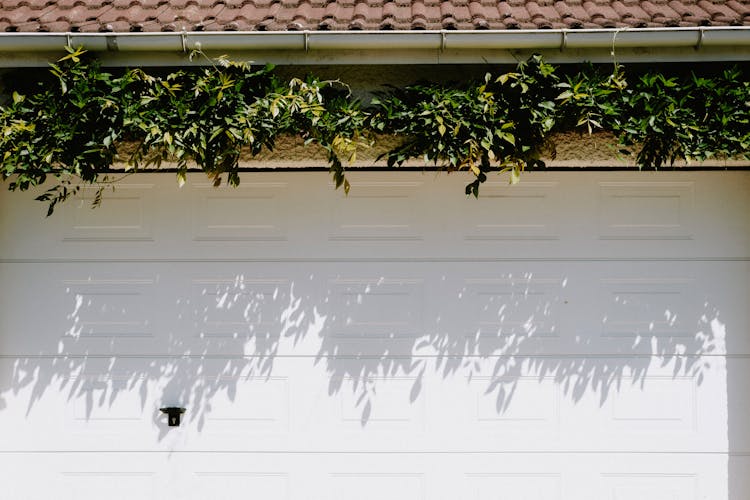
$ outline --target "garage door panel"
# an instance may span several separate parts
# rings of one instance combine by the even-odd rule
[[[710,381],[687,377],[674,377],[666,369],[660,370],[660,360],[655,360],[649,372],[637,376],[627,369],[618,375],[616,367],[621,360],[610,359],[585,363],[593,369],[590,373],[576,369],[573,375],[558,374],[532,375],[530,369],[526,375],[491,378],[472,377],[467,388],[445,383],[428,393],[437,399],[434,409],[453,402],[449,415],[441,422],[447,429],[453,422],[459,429],[455,443],[459,448],[461,439],[475,440],[480,447],[484,438],[496,439],[506,448],[524,447],[524,443],[533,442],[540,448],[576,448],[593,440],[597,449],[650,449],[657,438],[660,445],[688,449],[717,450],[726,444],[726,435],[720,430],[726,420],[725,399],[717,390],[723,381],[719,375]]]
[[[566,277],[538,277],[532,269],[515,278],[511,272],[507,277],[466,278],[462,287],[453,288],[459,290],[454,314],[445,314],[456,323],[463,322],[467,335],[483,338],[504,338],[521,337],[541,339],[559,338],[561,329],[559,324],[566,319],[562,295],[567,284]]]
[[[212,455],[210,461],[203,458],[177,457],[185,472],[183,479],[185,485],[184,498],[207,498],[199,493],[211,487],[208,479],[224,476],[228,482],[253,482],[261,488],[268,488],[268,498],[305,499],[391,498],[418,499],[434,498],[439,486],[435,484],[436,476],[427,463],[420,454],[410,461],[397,456],[388,464],[382,458],[363,455],[315,453],[311,454],[252,455],[239,454],[228,463],[226,455],[218,454]]]
[[[291,419],[292,381],[289,376],[279,375],[267,377],[258,377],[246,375],[236,377],[226,373],[217,378],[212,374],[195,376],[192,383],[192,393],[188,397],[172,396],[172,401],[183,401],[192,408],[191,414],[186,416],[186,423],[191,424],[200,430],[200,437],[205,446],[236,447],[231,442],[247,438],[257,447],[283,448],[287,446],[293,432]],[[204,396],[203,391],[214,393]]]
[[[107,498],[123,499],[142,498],[177,498],[170,495],[167,480],[161,472],[165,462],[164,457],[156,454],[92,454],[70,455],[2,453],[0,459],[4,469],[15,471],[3,477],[4,483],[4,494],[9,494],[8,498],[24,500],[39,500],[53,496],[62,500],[75,500],[92,496],[96,492],[106,492]]]
[[[66,340],[70,339],[80,342],[95,345],[99,339],[109,343],[134,339],[154,339],[152,312],[150,307],[157,299],[155,292],[156,279],[152,277],[135,278],[117,277],[100,278],[90,276],[86,279],[63,279],[62,284],[68,297],[68,327],[63,335]],[[71,352],[64,347],[64,351]]]
[[[113,499],[124,500],[135,498],[147,498],[155,496],[158,492],[153,472],[137,471],[123,471],[119,470],[103,471],[97,469],[92,471],[80,472],[63,472],[62,477],[62,498],[73,500],[89,495],[91,491],[112,491],[106,496]]]
[[[287,182],[251,182],[244,182],[235,189],[222,188],[217,190],[212,183],[194,182],[189,187],[191,223],[191,240],[199,242],[204,241],[229,243],[238,242],[279,242],[288,240],[289,226],[289,218],[286,211],[282,210],[284,200],[288,198],[289,186]]]
[[[92,211],[90,206],[96,195],[97,188],[83,187],[80,200],[60,205],[62,224],[61,242],[112,242],[125,243],[154,241],[154,219],[156,212],[157,194],[153,183],[127,183],[106,194],[109,203],[100,205],[101,211]]]
[[[499,473],[472,473],[466,474],[465,483],[466,499],[477,500],[487,500],[496,498],[500,495],[507,495],[511,492],[529,500],[558,500],[562,498],[561,483],[561,474],[532,472],[524,473]]]
[[[341,472],[331,474],[332,492],[332,499],[343,500],[354,497],[371,500],[375,500],[383,497],[406,500],[411,498],[422,499],[426,498],[426,479],[424,474],[416,473],[392,472],[375,473],[364,471],[345,473]]]
[[[281,173],[244,175],[241,189],[207,189],[200,175],[190,176],[189,190],[179,190],[171,176],[144,174],[124,181],[115,192],[106,193],[102,210],[89,210],[87,203],[64,204],[52,218],[44,219],[41,205],[23,194],[2,193],[0,211],[21,210],[40,215],[21,221],[9,217],[3,218],[2,259],[189,259],[370,258],[375,250],[380,257],[435,257],[498,258],[523,256],[533,258],[713,258],[745,257],[750,243],[750,222],[743,215],[750,212],[750,201],[744,195],[750,187],[750,182],[744,172],[670,172],[668,178],[642,173],[528,172],[516,186],[488,185],[486,195],[476,200],[463,198],[464,177],[392,171],[387,181],[377,172],[351,172],[352,189],[348,199],[332,189],[324,173]],[[724,207],[721,225],[711,219],[718,202]],[[419,207],[441,206],[440,214]],[[445,227],[456,227],[457,231],[441,231]],[[246,210],[246,205],[257,205],[258,209]],[[231,208],[239,203],[245,208]]]
[[[12,474],[4,480],[4,490],[17,500],[47,498],[51,487],[56,493],[56,498],[78,499],[93,491],[108,491],[108,498],[161,498],[166,500],[220,498],[263,494],[262,498],[321,500],[336,498],[462,499],[469,500],[504,497],[540,500],[571,498],[585,500],[651,498],[719,500],[727,497],[725,457],[701,456],[688,457],[667,453],[656,455],[637,454],[621,457],[610,454],[595,454],[578,458],[575,464],[556,454],[413,454],[385,456],[354,454],[241,454],[171,455],[159,453],[70,455],[2,454],[0,460],[5,466],[11,462],[21,470],[34,470],[36,475]],[[165,463],[173,466],[171,471],[165,472]],[[44,482],[34,479],[41,476]]]
[[[464,434],[480,429],[482,434],[488,437],[503,437],[506,444],[511,444],[505,440],[513,435],[538,435],[540,443],[544,438],[550,444],[560,442],[560,427],[562,423],[561,404],[562,391],[551,377],[536,377],[527,375],[516,377],[472,377],[466,392],[469,397],[462,401],[459,420],[463,421]]]
[[[598,237],[602,239],[643,241],[692,239],[694,231],[692,225],[694,218],[694,197],[695,183],[691,181],[679,182],[654,181],[650,182],[636,181],[599,182],[599,224]]]
[[[696,474],[682,473],[683,474],[646,472],[638,473],[630,472],[626,473],[606,473],[601,476],[601,487],[606,498],[621,499],[637,498],[646,500],[669,499],[684,499],[697,498],[695,494],[697,478]]]
[[[597,323],[594,331],[581,331],[582,337],[586,338],[591,349],[598,349],[602,352],[630,353],[634,355],[661,355],[680,354],[690,356],[698,356],[711,353],[722,354],[726,352],[725,334],[720,330],[716,307],[725,299],[724,293],[712,294],[721,284],[706,271],[702,272],[699,266],[692,266],[690,271],[679,265],[665,265],[657,272],[647,267],[631,266],[628,273],[625,265],[613,266],[621,275],[610,274],[598,277],[596,291],[589,292],[595,297],[589,318]]]
[[[604,346],[605,352],[625,352],[629,349],[636,353],[650,350],[654,354],[680,353],[690,355],[734,353],[747,353],[750,346],[742,333],[750,327],[750,315],[737,301],[747,288],[750,278],[747,263],[698,263],[676,262],[672,263],[646,264],[620,263],[609,266],[608,272],[598,274],[595,293],[595,313],[589,317],[598,321],[596,332],[585,332],[590,338]]]
[[[247,471],[228,472],[224,470],[209,470],[207,471],[195,471],[190,481],[194,487],[191,494],[193,498],[209,498],[219,500],[232,500],[237,498],[239,492],[246,492],[260,498],[272,500],[289,500],[290,480],[289,474],[283,472]]]
[[[385,339],[416,338],[423,336],[423,305],[425,298],[424,281],[420,279],[387,277],[382,276],[378,278],[338,278],[330,280],[327,287],[330,298],[330,307],[331,313],[327,336],[338,339],[377,339],[381,341]]]
[[[602,337],[609,338],[628,337],[632,339],[639,337],[670,338],[690,338],[696,333],[692,330],[698,318],[691,318],[700,307],[699,298],[690,290],[695,288],[695,281],[690,278],[647,278],[632,277],[628,278],[601,279],[601,292],[598,296],[604,298],[602,322]]]
[[[101,206],[102,210],[92,210],[91,206],[95,193],[90,187],[82,187],[82,197],[57,206],[54,216],[45,218],[46,209],[34,199],[45,189],[30,193],[19,193],[15,196],[4,193],[0,198],[1,211],[9,215],[19,209],[37,215],[24,222],[12,217],[2,219],[3,232],[0,247],[4,259],[45,259],[58,257],[68,259],[103,257],[102,248],[107,249],[109,257],[127,258],[145,250],[156,248],[155,242],[159,241],[163,232],[163,209],[157,207],[160,197],[162,185],[160,181],[153,182],[142,176],[137,182],[122,182],[115,191],[107,190],[104,195],[113,202]],[[18,236],[27,230],[29,234],[22,239]]]
[[[465,221],[463,238],[467,241],[486,242],[498,241],[503,242],[518,241],[560,240],[560,213],[555,207],[559,205],[560,190],[558,182],[532,181],[519,186],[510,186],[506,183],[489,182],[482,186],[482,194],[480,198],[462,203],[469,207],[474,216]]]
[[[680,377],[651,375],[648,379],[646,388],[625,384],[603,405],[605,421],[610,428],[622,431],[656,433],[676,433],[686,435],[695,434],[698,429],[698,417],[697,413],[698,401],[696,382],[692,377]]]
[[[260,356],[271,356],[279,350],[279,342],[286,338],[290,328],[303,326],[297,323],[299,317],[298,309],[299,301],[296,296],[300,287],[289,277],[283,275],[273,276],[254,274],[255,269],[250,267],[232,276],[219,274],[193,278],[181,289],[189,291],[189,296],[178,300],[177,308],[180,330],[175,332],[175,338],[183,342],[185,351],[220,354],[236,354],[250,353]]]
[[[419,368],[409,373],[373,369],[369,377],[362,377],[364,363],[350,365],[350,375],[343,376],[309,358],[278,358],[270,374],[259,373],[252,360],[210,359],[163,359],[144,368],[141,359],[48,360],[3,360],[4,370],[12,379],[3,381],[3,388],[20,387],[15,393],[4,389],[2,418],[13,430],[3,440],[3,450],[34,447],[39,450],[75,448],[92,450],[148,448],[186,450],[305,450],[330,449],[385,451],[494,449],[497,445],[506,450],[651,450],[658,441],[658,450],[717,451],[726,448],[727,399],[721,388],[725,383],[724,372],[716,367],[703,376],[674,375],[672,367],[655,357],[643,373],[628,367],[628,360],[615,358],[554,361],[546,359],[470,360],[471,368],[447,373],[429,357],[410,360]],[[184,405],[188,410],[179,429],[169,429],[159,407]],[[496,375],[498,362],[506,364]],[[567,369],[555,372],[554,366],[563,366]]]
[[[366,242],[381,246],[377,242],[412,241],[420,241],[424,239],[426,226],[422,222],[424,218],[422,195],[424,184],[423,180],[393,181],[371,180],[364,178],[357,183],[358,189],[348,195],[337,193],[330,204],[330,229],[328,235],[330,241],[342,242],[339,246],[346,248],[351,243]],[[371,210],[374,204],[379,206],[379,210]]]
[[[6,352],[16,354],[77,354],[159,352],[159,340],[164,329],[164,309],[152,307],[161,299],[161,276],[159,272],[144,271],[143,267],[123,265],[107,266],[87,266],[83,265],[49,266],[41,271],[33,264],[15,265],[2,264],[4,277],[16,284],[14,291],[15,300],[28,305],[29,309],[10,307],[4,308],[4,327],[15,333],[7,336]]]
[[[33,449],[39,451],[76,448],[85,449],[141,449],[154,443],[161,425],[158,401],[155,396],[158,392],[158,381],[140,367],[132,370],[133,363],[118,360],[34,359],[13,359],[2,359],[2,365],[9,365],[10,379],[2,379],[3,388],[15,387],[15,391],[3,392],[1,397],[8,406],[0,417],[13,430],[3,435],[2,450]]]

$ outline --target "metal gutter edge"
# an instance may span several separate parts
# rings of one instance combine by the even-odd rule
[[[727,59],[750,60],[750,26],[737,27],[649,28],[565,30],[400,31],[203,32],[113,33],[0,33],[0,66],[14,66],[13,61],[24,58],[28,60],[49,58],[50,53],[61,53],[66,45],[84,48],[116,61],[131,65],[141,60],[150,60],[150,65],[156,64],[155,58],[163,56],[174,61],[176,55],[184,60],[189,52],[198,48],[210,54],[264,55],[267,59],[275,57],[292,64],[297,63],[334,60],[341,54],[360,52],[363,57],[355,57],[346,64],[377,64],[402,58],[407,64],[410,57],[423,56],[426,61],[459,63],[479,62],[480,58],[497,56],[515,51],[554,51],[564,55],[559,59],[587,60],[621,54],[627,59],[631,53],[649,53],[652,59],[655,51],[667,54],[659,60],[700,60],[702,50],[708,54],[705,60]]]

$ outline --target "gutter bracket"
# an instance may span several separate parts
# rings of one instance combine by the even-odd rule
[[[72,43],[72,35],[70,32],[66,32],[65,37],[66,35],[66,46],[72,48],[73,44]]]
[[[180,38],[181,40],[182,52],[187,54],[188,50],[188,43],[187,45],[188,40],[187,39],[188,35],[185,29],[183,27]]]
[[[440,51],[442,52],[446,49],[447,43],[447,33],[443,30],[440,31],[441,36]]]
[[[118,43],[117,41],[117,37],[115,36],[106,36],[106,42],[107,50],[112,52],[116,52],[119,51]]]
[[[612,39],[611,49],[610,54],[616,65],[616,42],[617,36],[620,32],[625,30],[627,28],[618,28],[613,32]]]
[[[563,29],[561,33],[561,45],[559,50],[562,52],[567,48],[568,40],[568,34],[567,30]]]
[[[697,51],[701,49],[704,41],[705,32],[703,27],[699,27],[699,36],[698,41],[694,48]]]
[[[305,52],[309,52],[309,33],[306,29],[303,33],[304,39],[304,50]]]

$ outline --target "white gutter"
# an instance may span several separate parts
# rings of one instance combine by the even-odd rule
[[[620,61],[750,60],[750,27],[698,27],[694,28],[643,28],[635,29],[422,31],[186,32],[130,33],[0,33],[0,67],[44,65],[61,53],[65,46],[83,47],[98,54],[109,65],[143,65],[187,64],[187,53],[198,47],[210,55],[227,54],[232,57],[289,64],[380,64],[449,63],[514,62],[522,52],[540,52],[553,62],[601,61],[611,60],[613,51]],[[192,64],[207,64],[205,59]]]

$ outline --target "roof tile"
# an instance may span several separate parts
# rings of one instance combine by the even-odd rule
[[[320,30],[373,29],[396,30],[447,29],[471,30],[480,29],[538,29],[561,28],[584,29],[613,27],[739,25],[750,26],[750,0],[320,0],[28,0],[0,0],[0,31],[39,31],[62,32],[198,30],[202,31],[263,30]]]
[[[61,9],[68,9],[72,8],[76,6],[85,6],[86,2],[83,0],[59,0],[56,4],[57,7]]]
[[[593,21],[599,23],[603,23],[609,20],[613,20],[618,18],[618,14],[611,6],[599,4],[592,1],[587,1],[583,3],[583,7],[587,12],[592,20]]]
[[[534,22],[539,25],[540,22],[545,21],[544,25],[547,26],[552,27],[552,23],[561,21],[561,18],[553,6],[544,6],[538,4],[528,9],[531,17]]]
[[[17,31],[22,32],[40,32],[41,24],[37,21],[31,21],[27,22],[21,23],[17,25]]]
[[[685,21],[689,22],[694,25],[704,25],[710,19],[710,15],[695,5],[688,4],[677,0],[673,0],[669,2],[669,6],[673,8],[682,18]]]
[[[67,27],[67,22],[63,21],[53,21],[44,23],[44,27],[47,32],[53,32],[64,31]]]
[[[571,5],[570,10],[572,14],[571,18],[581,21],[587,21],[591,20],[591,17],[583,5]]]
[[[702,0],[698,2],[698,6],[704,10],[711,15],[711,17],[715,19],[721,17],[731,19],[739,16],[734,12],[723,4],[715,4],[706,0]]]
[[[750,4],[745,0],[741,3],[736,0],[728,0],[725,5],[745,18],[750,18]]]

